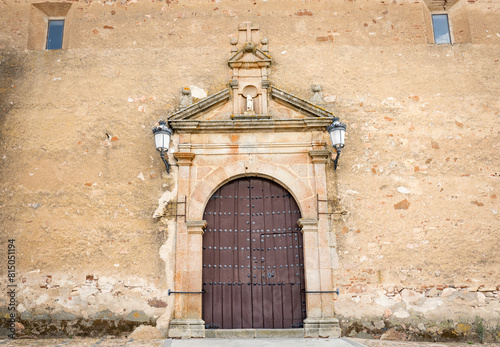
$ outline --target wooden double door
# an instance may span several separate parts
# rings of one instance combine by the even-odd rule
[[[304,268],[302,234],[297,222],[301,215],[297,203],[287,190],[273,181],[256,177],[233,180],[220,188],[211,198],[206,207],[204,215],[207,225],[203,239],[203,311],[202,315],[207,328],[235,329],[240,328],[266,328],[273,329],[301,327],[305,317]]]

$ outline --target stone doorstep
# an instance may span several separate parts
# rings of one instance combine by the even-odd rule
[[[208,338],[241,339],[266,338],[304,338],[304,328],[297,328],[293,329],[205,329],[205,337]]]

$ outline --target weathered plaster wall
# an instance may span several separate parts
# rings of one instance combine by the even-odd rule
[[[267,37],[273,62],[270,83],[309,99],[311,85],[318,82],[323,87],[324,106],[337,112],[348,127],[347,143],[336,172],[328,166],[331,196],[347,213],[331,223],[337,239],[338,268],[333,270],[334,285],[341,290],[335,306],[346,334],[381,334],[393,326],[415,337],[482,337],[498,339],[500,277],[498,196],[499,96],[500,3],[493,1],[461,1],[470,32],[470,44],[429,46],[425,4],[411,1],[200,1],[74,1],[71,10],[71,36],[66,51],[27,51],[31,2],[4,1],[0,3],[0,178],[1,259],[5,259],[7,239],[16,239],[18,311],[28,334],[56,334],[51,324],[68,335],[128,331],[138,324],[168,323],[172,302],[166,291],[172,287],[173,226],[169,205],[162,219],[158,199],[174,196],[176,167],[168,177],[152,142],[151,127],[178,105],[180,87],[195,86],[210,94],[223,88],[231,77],[226,62],[230,55],[229,37],[236,37],[238,24],[247,20],[260,25],[262,37]],[[0,276],[6,277],[6,262],[0,265]],[[7,303],[6,286],[2,286],[2,302]]]

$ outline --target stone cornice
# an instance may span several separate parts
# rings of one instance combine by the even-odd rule
[[[235,144],[227,143],[181,143],[178,145],[180,150],[185,151],[205,150],[220,149],[229,150],[242,149],[247,148],[253,150],[257,149],[282,148],[313,148],[326,145],[326,141],[310,141],[302,142],[292,141],[290,142],[268,142],[248,143],[244,142]],[[319,155],[324,152],[325,152],[328,156],[330,152],[326,150],[312,150],[309,152],[321,152]]]
[[[318,117],[326,117],[331,118],[335,117],[333,113],[323,108],[313,104],[292,94],[286,92],[273,86],[271,89],[271,96],[275,99],[292,106],[296,108],[302,112],[308,115]]]
[[[195,120],[171,120],[169,123],[174,131],[188,133],[199,133],[208,131],[213,132],[253,132],[257,131],[264,132],[289,131],[310,131],[316,128],[321,131],[325,131],[327,126],[331,124],[332,118],[322,118],[314,118],[279,120],[268,119],[250,120],[205,121]]]

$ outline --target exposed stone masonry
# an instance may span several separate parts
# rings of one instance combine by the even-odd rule
[[[351,337],[397,339],[447,341],[452,340],[475,341],[496,341],[499,329],[498,310],[500,306],[500,285],[495,288],[475,287],[468,287],[426,286],[414,289],[399,287],[380,287],[370,290],[365,286],[364,285],[344,286],[336,302],[336,311],[341,318],[341,323],[344,334]],[[365,317],[359,316],[362,310]]]

